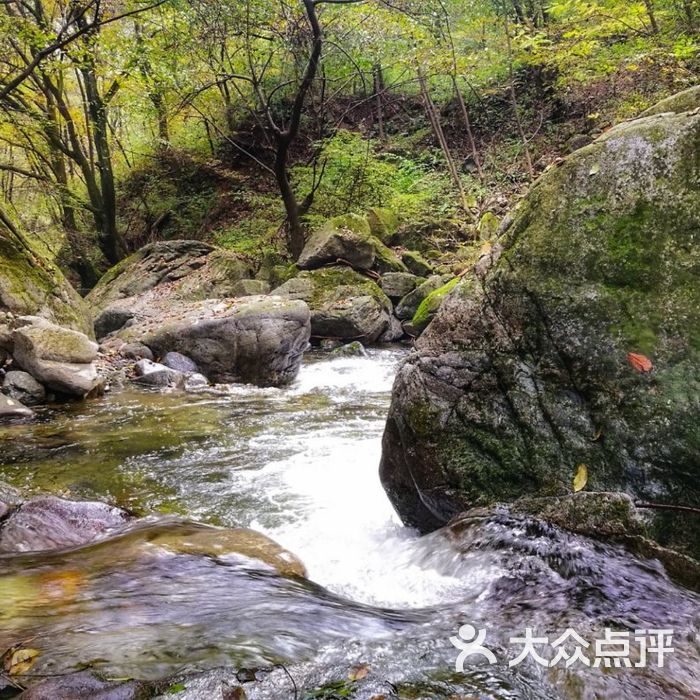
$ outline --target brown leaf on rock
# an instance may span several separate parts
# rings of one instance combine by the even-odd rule
[[[651,372],[653,368],[653,364],[649,358],[641,354],[629,352],[627,358],[630,365],[637,371],[641,373],[646,373]]]

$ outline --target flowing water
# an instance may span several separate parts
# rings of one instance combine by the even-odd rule
[[[309,355],[296,383],[282,390],[229,385],[203,394],[161,394],[127,390],[83,404],[44,410],[35,422],[0,427],[0,477],[27,494],[49,492],[74,498],[107,500],[142,516],[136,523],[96,544],[49,554],[0,555],[0,649],[28,640],[41,653],[33,674],[63,673],[89,665],[112,676],[153,679],[186,673],[166,697],[217,699],[240,667],[263,669],[246,688],[249,698],[374,697],[439,698],[700,698],[700,597],[673,584],[658,563],[635,558],[622,549],[504,515],[473,519],[459,528],[423,537],[401,525],[378,482],[377,469],[393,377],[404,350],[381,350],[364,359]],[[553,640],[571,627],[586,640],[601,638],[606,628],[624,631],[673,628],[673,650],[663,667],[594,669],[574,664],[547,668],[530,661],[508,667],[521,648],[510,643],[528,628]],[[163,540],[185,543],[203,533],[192,521],[229,528],[248,527],[267,534],[304,561],[309,580],[280,576],[271,566],[237,555],[218,555],[162,546]],[[497,656],[495,665],[471,656],[462,674],[455,671],[456,650],[449,640],[466,623],[487,631],[487,645]],[[360,667],[365,678],[348,681]]]

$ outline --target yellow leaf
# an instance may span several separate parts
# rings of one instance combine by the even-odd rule
[[[364,664],[360,664],[352,668],[348,676],[349,680],[356,681],[364,679],[368,674],[370,669],[368,665]]]
[[[39,650],[28,648],[14,648],[7,652],[4,659],[4,669],[10,675],[14,676],[21,675],[29,671],[40,654]]]
[[[578,492],[585,488],[587,484],[588,478],[588,469],[586,464],[579,464],[577,468],[576,473],[573,480],[573,486],[574,492]]]

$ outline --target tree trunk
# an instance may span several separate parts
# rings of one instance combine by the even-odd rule
[[[473,219],[459,173],[441,125],[440,117],[430,95],[425,77],[419,66],[417,73],[420,89],[423,99],[425,108],[431,124],[434,134],[437,139],[442,151],[455,186],[459,194],[462,207],[467,215]]]
[[[384,126],[383,105],[383,101],[382,96],[385,88],[382,69],[381,65],[378,63],[373,64],[373,74],[374,90],[376,110],[376,117],[379,137],[382,143],[386,143],[386,135]]]
[[[456,76],[453,73],[452,79],[454,90],[463,116],[473,160],[477,169],[479,180],[483,182],[484,175],[479,155],[474,138],[468,109],[463,96],[459,88]]]
[[[525,158],[529,176],[532,181],[535,177],[535,172],[530,152],[528,143],[520,116],[515,87],[515,79],[513,67],[513,59],[512,46],[508,21],[507,16],[504,17],[504,25],[507,47],[509,79],[509,95],[515,122],[524,150]]]
[[[644,0],[644,3],[651,26],[653,34],[659,34],[659,27],[656,19],[655,12],[653,4],[653,0]]]
[[[289,178],[288,169],[288,155],[291,142],[284,134],[278,137],[274,170],[276,179],[287,217],[287,250],[294,260],[298,259],[304,247],[305,238],[301,221],[301,214],[298,202]]]
[[[94,68],[91,59],[87,65],[81,68],[87,100],[88,111],[93,129],[93,137],[98,170],[100,178],[99,184],[101,192],[102,204],[100,236],[100,248],[108,261],[113,265],[120,261],[125,256],[125,245],[117,229],[116,214],[116,192],[109,139],[109,129],[107,113],[107,109],[100,93]]]

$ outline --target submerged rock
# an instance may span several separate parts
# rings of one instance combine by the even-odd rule
[[[256,531],[244,528],[232,529],[220,529],[201,526],[191,526],[187,532],[178,531],[171,533],[165,532],[148,540],[152,544],[178,554],[194,554],[218,557],[237,555],[260,561],[274,568],[279,573],[286,576],[306,577],[307,573],[304,565],[297,557],[270,538]]]
[[[126,523],[128,517],[125,512],[117,508],[98,502],[71,501],[51,496],[41,496],[26,502],[10,514],[0,527],[0,552],[18,552],[41,551],[76,546],[95,540],[110,530]]]
[[[373,281],[352,270],[345,268],[327,268],[327,269],[304,272],[275,290],[272,294],[305,301],[311,309],[311,335],[317,339],[328,338],[347,340],[360,340],[365,343],[373,343],[389,328],[392,306],[389,299]]]
[[[145,683],[134,681],[123,682],[106,680],[100,676],[90,671],[81,672],[44,679],[26,690],[19,696],[20,700],[146,700],[153,697],[153,690]]]
[[[531,497],[560,497],[571,493],[580,465],[587,465],[587,490],[625,493],[639,501],[700,508],[700,431],[700,282],[700,113],[666,114],[621,124],[544,175],[517,209],[489,264],[479,264],[476,278],[466,279],[449,296],[398,374],[385,433],[381,475],[387,492],[404,521],[425,530],[437,528],[463,509]],[[661,543],[700,558],[700,517],[663,507],[648,511],[649,533]]]
[[[31,375],[26,372],[16,370],[7,372],[3,381],[2,392],[7,396],[26,405],[37,405],[45,402],[46,398],[46,392],[44,387]]]
[[[45,386],[60,393],[83,398],[94,390],[100,384],[94,362],[97,357],[98,346],[82,333],[54,325],[42,319],[34,319],[31,324],[19,327],[13,333],[13,356],[16,363]]]

